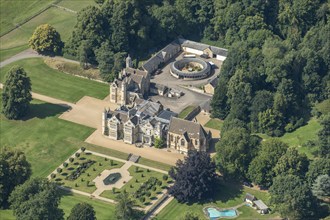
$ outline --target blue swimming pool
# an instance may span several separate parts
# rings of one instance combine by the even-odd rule
[[[208,213],[211,220],[223,217],[236,217],[237,215],[237,214],[236,210],[231,209],[219,211],[218,209],[214,208],[208,208],[206,209]]]

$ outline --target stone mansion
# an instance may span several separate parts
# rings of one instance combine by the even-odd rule
[[[189,150],[194,149],[207,152],[211,138],[211,133],[206,131],[199,123],[177,118],[177,114],[168,109],[164,109],[163,105],[159,102],[153,102],[147,99],[150,91],[156,92],[161,96],[164,92],[164,87],[152,85],[150,81],[151,76],[155,71],[177,55],[181,51],[197,54],[197,55],[206,54],[211,57],[221,60],[225,59],[227,55],[227,50],[183,39],[179,39],[169,44],[153,56],[138,69],[133,68],[131,56],[126,57],[126,66],[119,75],[110,85],[110,102],[115,103],[121,106],[114,110],[104,110],[102,117],[102,131],[103,135],[111,139],[118,140],[122,140],[126,143],[131,144],[138,144],[149,146],[153,146],[156,139],[160,139],[164,140],[168,148],[186,154]]]

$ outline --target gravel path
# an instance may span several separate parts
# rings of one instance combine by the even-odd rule
[[[2,62],[0,62],[0,68],[4,67],[4,66],[14,62],[17,61],[24,59],[38,57],[44,57],[31,49],[28,49],[24,51],[13,56],[8,59],[7,59]]]

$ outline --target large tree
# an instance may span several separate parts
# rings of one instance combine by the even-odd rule
[[[284,176],[279,176],[274,179],[274,182],[269,191],[271,196],[271,203],[275,206],[275,210],[276,210],[282,215],[280,216],[292,219],[315,219],[317,211],[318,203],[307,184],[300,178],[296,176],[292,175],[286,175]]]
[[[287,149],[286,153],[279,159],[275,167],[274,166],[274,171],[276,175],[290,175],[288,174],[296,175],[302,177],[304,177],[306,173],[308,170],[309,161],[306,155],[304,154],[300,154],[297,149],[296,149],[292,147]]]
[[[255,153],[254,147],[256,147],[253,139],[250,134],[246,129],[242,128],[235,128],[226,132],[219,141],[216,146],[217,154],[216,161],[220,171],[225,178],[229,178],[242,179],[246,177],[247,169],[248,171],[248,166]]]
[[[249,179],[253,182],[261,186],[268,187],[272,186],[273,178],[275,177],[274,168],[277,162],[285,153],[288,147],[288,145],[276,139],[270,139],[261,143],[261,147],[259,151],[257,156],[253,159],[249,166],[248,175]]]
[[[116,219],[121,220],[136,220],[141,218],[141,212],[137,211],[139,210],[133,210],[134,202],[130,196],[127,192],[121,192],[117,197],[117,199],[118,203],[116,204],[115,213]]]
[[[322,175],[318,176],[314,183],[312,187],[312,191],[315,196],[321,199],[325,199],[329,200],[330,198],[330,177],[327,175]]]
[[[63,219],[64,214],[62,210],[58,208],[61,196],[56,184],[50,182],[46,179],[35,178],[37,179],[31,179],[27,181],[23,184],[19,186],[17,186],[10,196],[9,201],[11,204],[11,209],[13,209],[14,216],[18,219],[27,219],[42,220],[46,219],[51,220],[59,220]]]
[[[71,210],[71,212],[67,220],[96,220],[95,212],[93,206],[87,203],[77,203]]]
[[[188,152],[187,158],[186,156],[183,161],[181,159],[177,162],[175,167],[170,170],[169,174],[174,181],[174,185],[169,189],[169,193],[175,197],[179,202],[189,202],[200,201],[204,199],[212,197],[216,185],[216,181],[215,164],[211,160],[210,156],[204,152],[199,152],[195,150],[192,150]]]
[[[8,208],[8,198],[11,193],[15,187],[23,183],[30,177],[31,173],[31,167],[26,158],[23,152],[19,151],[12,151],[7,148],[3,148],[0,153],[0,208]]]
[[[34,50],[41,54],[47,54],[45,55],[54,54],[58,54],[61,52],[64,45],[61,39],[60,35],[56,30],[55,28],[48,24],[44,24],[39,26],[35,29],[35,30],[32,36],[29,41],[29,46]]]
[[[329,113],[325,115],[324,115],[320,122],[323,127],[322,128],[318,133],[319,141],[319,154],[321,157],[330,158],[330,113]]]
[[[330,176],[330,158],[317,158],[312,161],[309,166],[308,171],[306,174],[307,181],[310,186],[311,186],[319,175],[326,175]]]
[[[26,74],[23,68],[18,66],[13,66],[9,71],[5,82],[3,91],[2,96],[2,103],[3,109],[2,111],[7,119],[19,119],[27,114],[29,108],[29,104],[32,99],[31,90],[31,85],[30,78]]]

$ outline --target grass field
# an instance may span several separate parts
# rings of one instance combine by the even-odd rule
[[[93,129],[56,118],[57,116],[66,110],[65,108],[55,105],[35,100],[33,99],[29,115],[23,120],[8,120],[1,114],[1,124],[0,128],[1,138],[1,147],[8,147],[21,150],[26,153],[27,160],[32,164],[33,177],[45,177],[70,156],[75,151],[79,148],[79,143],[88,137],[93,131]]]
[[[97,6],[97,5],[94,0],[62,0],[61,2],[56,5],[58,5],[75,11],[78,12],[82,9],[90,5],[92,5]]]
[[[178,118],[182,118],[183,119],[191,112],[196,108],[193,106],[189,106],[187,107],[180,112],[178,116]]]
[[[21,52],[27,49],[28,49],[28,45],[21,45],[23,46],[12,47],[14,48],[4,49],[0,50],[0,62],[1,62]]]
[[[195,203],[190,205],[186,204],[181,204],[175,199],[168,204],[157,216],[157,219],[161,220],[164,219],[181,219],[188,211],[196,214],[202,219],[207,219],[203,213],[203,208],[207,206],[214,206],[220,208],[227,208],[236,206],[242,203],[247,192],[255,195],[259,199],[264,200],[265,204],[269,204],[269,196],[267,193],[258,191],[252,189],[244,188],[243,189],[238,186],[234,184],[220,184],[215,197],[215,202],[212,202],[200,204]],[[268,219],[279,215],[275,213],[268,215],[261,215],[251,208],[247,207],[242,207],[237,210],[241,213],[237,219]]]
[[[317,120],[318,119],[312,118],[306,125],[301,127],[290,133],[287,133],[281,137],[277,138],[279,139],[287,144],[292,147],[297,147],[300,152],[305,153],[309,158],[313,158],[313,152],[317,149],[311,149],[304,147],[303,148],[303,144],[307,142],[309,140],[316,140],[318,131],[321,129],[321,126]],[[264,134],[258,134],[261,138],[266,139],[270,138],[270,137]]]
[[[34,15],[41,10],[45,8],[53,2],[55,1],[53,0],[0,0],[0,16],[1,20],[0,24],[0,34],[1,36],[4,32],[8,31],[16,26],[17,24]]]
[[[211,119],[203,126],[210,128],[218,130],[222,130],[221,129],[223,125],[223,121],[219,119],[213,118],[215,119]]]
[[[33,92],[39,93],[48,96],[71,102],[76,102],[80,99],[85,95],[101,99],[103,99],[107,96],[109,92],[109,88],[107,84],[105,84],[77,77],[57,71],[49,67],[44,63],[42,58],[32,58],[30,59],[21,60],[6,66],[0,70],[0,82],[4,83],[6,74],[13,65],[19,65],[23,67],[27,73],[31,80]]]
[[[86,202],[93,206],[94,209],[96,214],[96,218],[99,220],[114,220],[116,219],[114,215],[115,211],[115,205],[110,203],[106,203],[98,200],[93,200],[85,196],[83,196],[75,194],[70,194],[64,193],[64,195],[61,200],[60,206],[59,207],[64,210],[65,214],[65,219],[67,218],[70,213],[70,212],[74,205],[78,203]]]
[[[37,26],[47,23],[55,27],[55,28],[60,34],[63,41],[66,41],[69,37],[76,22],[76,14],[72,13],[56,8],[50,8],[36,17],[31,20],[20,27],[9,33],[0,38],[1,42],[0,49],[7,49],[16,47],[28,44],[28,41]]]

